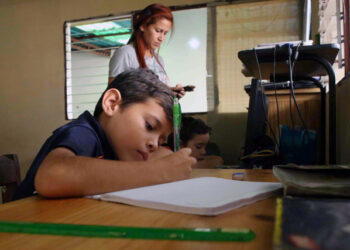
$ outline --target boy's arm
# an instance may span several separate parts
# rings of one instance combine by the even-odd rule
[[[215,155],[211,155],[209,156],[205,156],[205,158],[204,159],[197,162],[193,167],[194,168],[212,168],[223,164],[223,159],[219,156]]]
[[[107,160],[75,155],[72,151],[66,148],[56,148],[48,154],[41,164],[35,177],[35,188],[40,195],[47,197],[65,197],[90,195],[120,190],[174,181],[189,178],[192,167],[196,162],[194,158],[190,157],[191,149],[185,149],[162,158],[152,161],[139,162]]]

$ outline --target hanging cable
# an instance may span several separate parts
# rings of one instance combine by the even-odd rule
[[[259,76],[259,83],[262,93],[261,98],[262,98],[264,113],[265,121],[267,124],[273,137],[274,141],[274,142],[278,147],[279,149],[279,143],[276,138],[276,136],[269,121],[268,120],[267,114],[266,105],[264,97],[264,89],[262,85],[262,76],[259,62],[256,50],[257,49],[253,48],[257,65]]]
[[[305,129],[308,140],[310,141],[310,138],[307,126],[305,121],[301,113],[298,103],[297,103],[294,91],[293,74],[293,69],[298,56],[298,51],[300,44],[299,42],[298,47],[297,45],[292,61],[292,49],[289,44],[288,49],[288,58],[290,81],[290,85],[291,97],[293,98],[298,114],[304,128]],[[290,105],[291,107],[291,102]]]
[[[274,48],[273,59],[273,79],[274,91],[276,103],[277,115],[277,123],[278,139],[279,143],[281,138],[280,128],[280,124],[279,109],[279,105],[277,93],[276,82],[275,75],[276,77],[276,50],[277,44]]]

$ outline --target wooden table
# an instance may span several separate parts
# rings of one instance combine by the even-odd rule
[[[256,233],[256,237],[253,241],[245,243],[235,242],[209,242],[154,240],[138,240],[58,236],[22,234],[14,233],[0,233],[0,249],[128,249],[193,249],[197,250],[210,249],[271,249],[275,211],[275,197],[260,201],[248,206],[242,207],[217,216],[200,216],[143,208],[120,204],[106,202],[85,198],[57,199],[46,199],[36,196],[0,205],[0,220],[82,224],[125,226],[156,227],[193,228],[199,227],[242,228],[250,228]],[[246,180],[255,181],[277,181],[270,170],[240,170],[226,169],[212,170],[198,169],[193,171],[192,177],[207,176],[213,176],[231,179],[233,172],[246,172]]]

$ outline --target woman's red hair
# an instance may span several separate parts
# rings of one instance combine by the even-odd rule
[[[132,19],[133,27],[133,33],[128,43],[128,44],[133,43],[136,51],[137,58],[141,68],[147,68],[144,57],[147,46],[140,28],[142,25],[147,26],[153,24],[158,20],[164,18],[171,22],[171,29],[173,29],[173,16],[171,12],[170,8],[160,4],[151,4],[141,11],[133,15],[133,21]],[[157,60],[158,62],[158,57]]]

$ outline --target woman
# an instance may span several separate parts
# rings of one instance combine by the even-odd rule
[[[120,73],[131,68],[149,68],[157,74],[160,80],[166,84],[168,84],[168,78],[164,68],[164,64],[163,60],[156,51],[160,46],[164,40],[169,30],[173,28],[173,16],[170,9],[168,7],[158,4],[152,4],[133,16],[133,33],[127,45],[123,46],[116,51],[112,57],[109,64],[109,83]],[[179,84],[171,90],[179,97],[183,97],[185,93],[185,89]]]

